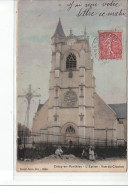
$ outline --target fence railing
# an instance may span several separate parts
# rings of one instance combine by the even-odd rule
[[[47,144],[58,145],[71,146],[84,145],[88,145],[88,146],[93,144],[93,145],[101,147],[102,146],[113,146],[126,145],[126,141],[123,139],[119,139],[115,140],[111,139],[93,139],[80,137],[76,136],[68,135],[64,135],[48,133],[41,132],[41,133],[32,132],[28,134],[27,134],[23,131],[18,131],[18,144],[22,144],[26,147],[33,147],[37,144]]]

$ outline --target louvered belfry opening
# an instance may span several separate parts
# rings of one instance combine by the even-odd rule
[[[77,65],[76,56],[72,53],[70,53],[67,58],[66,61],[66,69],[75,69]]]

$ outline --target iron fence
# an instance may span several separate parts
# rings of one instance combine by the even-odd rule
[[[39,144],[52,145],[50,144],[57,146],[57,145],[70,146],[80,146],[78,145],[85,146],[85,145],[88,146],[93,145],[98,147],[98,146],[100,147],[121,146],[119,145],[124,146],[126,145],[126,141],[123,139],[119,139],[115,140],[111,139],[95,139],[80,137],[78,137],[70,135],[64,135],[48,133],[39,132],[41,133],[34,132],[30,132],[32,133],[28,135],[23,131],[19,131],[18,134],[18,142],[19,146],[21,144],[25,146],[23,147],[35,147],[35,145]],[[69,140],[70,141],[66,141],[67,137]]]
[[[19,131],[18,133],[17,152],[17,158],[21,160],[22,159],[28,158],[32,160],[33,159],[39,159],[50,155],[55,153],[56,148],[60,145],[61,145],[64,154],[72,154],[78,157],[81,157],[81,154],[83,150],[83,148],[87,150],[88,151],[90,146],[93,142],[95,152],[98,156],[103,158],[110,157],[126,157],[126,143],[124,139],[118,139],[115,141],[106,139],[104,140],[96,139],[92,140],[88,138],[78,137],[69,136],[67,137],[71,138],[77,138],[77,141],[71,142],[64,142],[62,143],[61,139],[63,139],[68,136],[63,135],[56,134],[40,133],[35,133],[27,134],[23,131]],[[52,141],[54,140],[59,140],[57,141]],[[81,142],[82,139],[82,144]]]

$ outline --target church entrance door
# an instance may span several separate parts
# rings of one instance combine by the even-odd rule
[[[71,146],[73,144],[77,144],[78,142],[78,137],[77,137],[75,129],[71,126],[69,126],[66,128],[65,135],[65,143],[70,145]]]

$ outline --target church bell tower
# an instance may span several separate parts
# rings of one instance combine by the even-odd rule
[[[91,58],[91,54],[89,46],[89,39],[85,31],[83,35],[77,36],[73,35],[72,30],[70,30],[69,36],[66,36],[63,29],[60,18],[54,34],[51,39],[52,41],[52,64],[50,73],[49,94],[48,117],[48,132],[50,138],[50,134],[54,134],[54,136],[52,135],[49,141],[54,142],[68,143],[70,140],[74,144],[86,144],[86,141],[90,141],[90,144],[93,144],[94,134],[94,89],[95,87],[93,73],[93,62]]]

